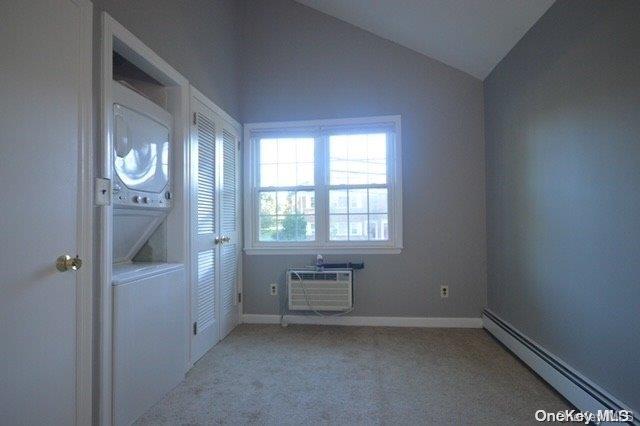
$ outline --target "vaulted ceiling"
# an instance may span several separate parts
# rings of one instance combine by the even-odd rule
[[[342,20],[466,72],[480,79],[484,79],[498,63],[553,3],[555,0],[296,0],[301,3]]]

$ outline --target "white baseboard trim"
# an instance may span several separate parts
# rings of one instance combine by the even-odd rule
[[[284,316],[285,322],[289,324],[337,325],[344,326],[372,326],[405,327],[446,328],[482,328],[482,318],[450,318],[428,317],[399,317],[377,316],[328,316],[324,317],[315,315],[293,315],[289,314]],[[242,323],[263,324],[280,324],[280,315],[248,314],[243,314],[242,319]]]
[[[483,326],[489,332],[553,387],[579,410],[595,413],[599,410],[612,410],[616,411],[625,410],[634,411],[632,409],[615,398],[599,386],[522,333],[510,324],[503,320],[490,310],[485,309],[482,316]],[[633,424],[639,425],[640,418],[635,410]]]

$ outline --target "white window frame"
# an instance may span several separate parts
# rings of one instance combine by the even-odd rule
[[[402,231],[402,160],[401,115],[356,118],[257,123],[244,124],[244,217],[245,241],[244,250],[248,255],[261,254],[399,254],[403,248]],[[329,241],[329,206],[328,199],[329,183],[328,138],[324,136],[327,132],[341,129],[356,130],[359,126],[365,130],[381,126],[393,129],[394,136],[387,145],[387,183],[389,198],[388,210],[389,240],[381,241]],[[315,241],[263,242],[258,239],[258,222],[259,216],[258,185],[259,159],[257,153],[257,141],[259,137],[268,133],[312,135],[319,143],[315,144],[315,162],[320,161],[320,167],[315,166],[315,190],[316,208]]]

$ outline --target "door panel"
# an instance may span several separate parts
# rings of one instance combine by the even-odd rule
[[[82,111],[80,82],[85,81],[83,66],[90,60],[82,51],[83,13],[78,3],[66,0],[50,1],[1,2],[0,10],[0,154],[0,196],[3,201],[0,217],[0,342],[0,422],[4,424],[34,424],[73,425],[76,417],[76,301],[77,277],[74,271],[58,272],[55,266],[56,257],[65,254],[78,255],[78,162]]]
[[[216,184],[217,172],[216,161],[217,137],[215,120],[205,106],[193,99],[192,106],[195,122],[192,126],[191,153],[191,192],[192,205],[191,212],[191,271],[193,336],[191,346],[191,361],[194,362],[198,359],[219,340],[218,299],[218,273],[215,240],[217,236],[217,197]]]
[[[238,163],[238,135],[223,122],[222,139],[222,162],[223,170],[222,177],[220,219],[222,236],[229,240],[221,246],[220,266],[221,272],[221,337],[226,336],[238,323],[238,299],[237,294],[239,245],[238,214],[239,210],[238,199],[239,170]]]

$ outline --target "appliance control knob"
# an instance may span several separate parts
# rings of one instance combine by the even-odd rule
[[[140,201],[140,196],[136,195],[135,194],[132,199],[134,203],[139,203]]]
[[[171,200],[171,194],[168,190],[165,194],[165,198],[169,200],[170,198]]]
[[[148,197],[143,197],[142,200],[143,203],[147,204],[149,201]]]

